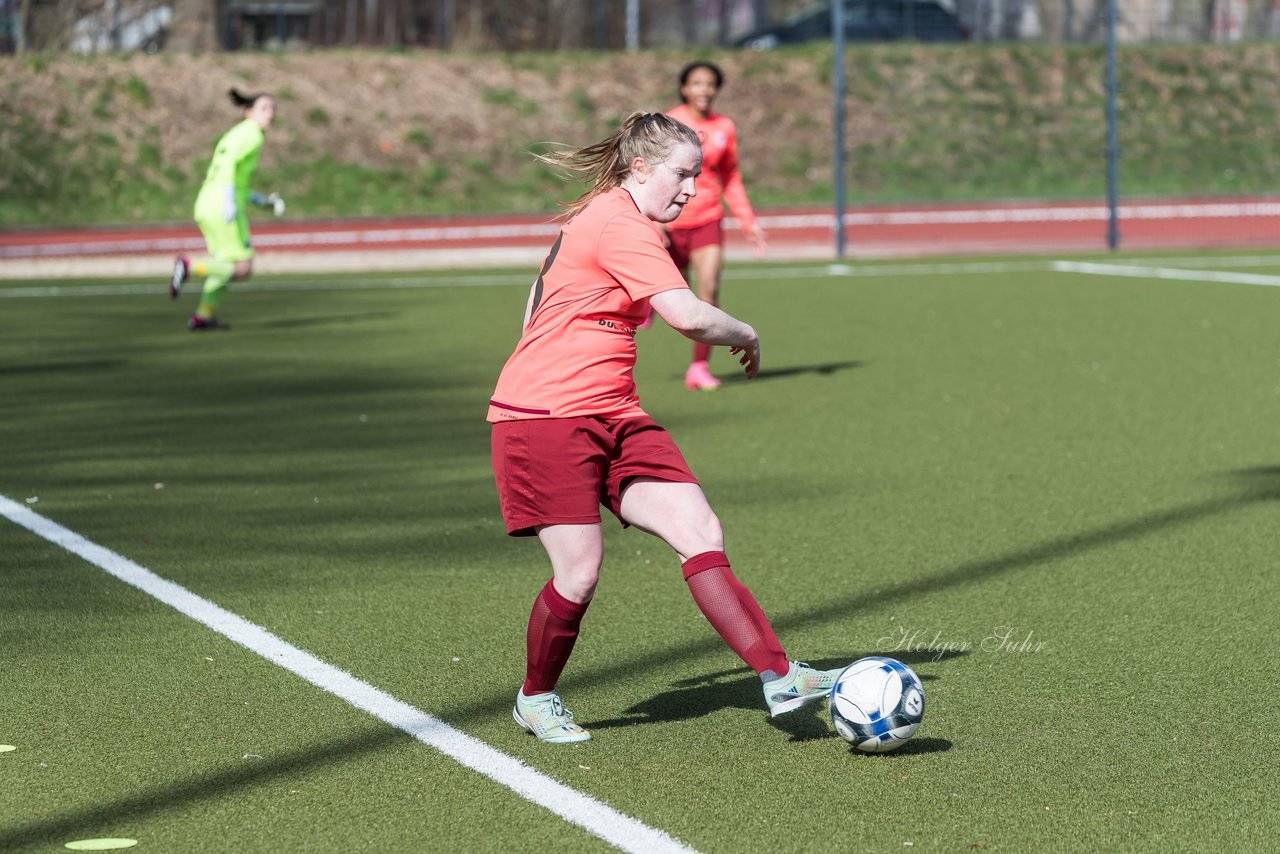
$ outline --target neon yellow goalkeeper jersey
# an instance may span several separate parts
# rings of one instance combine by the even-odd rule
[[[246,210],[250,193],[250,183],[257,166],[264,137],[261,127],[251,119],[246,119],[233,127],[219,139],[207,171],[205,180],[197,198],[194,212],[196,220],[222,220],[227,186],[233,186],[238,219],[247,220]]]

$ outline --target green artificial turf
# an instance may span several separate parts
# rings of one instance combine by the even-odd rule
[[[638,378],[643,404],[678,440],[722,520],[735,570],[763,603],[789,653],[829,668],[872,653],[902,658],[924,679],[928,709],[919,735],[894,755],[858,756],[833,734],[824,707],[769,721],[754,677],[721,643],[690,601],[673,555],[659,542],[607,522],[604,577],[560,691],[596,739],[570,748],[539,745],[511,722],[509,704],[522,676],[524,619],[549,567],[537,543],[504,537],[489,469],[485,402],[516,337],[531,272],[397,276],[398,287],[366,287],[371,277],[264,281],[227,298],[228,334],[188,334],[181,306],[156,295],[62,295],[0,299],[0,492],[506,753],[699,850],[1265,850],[1279,831],[1274,633],[1276,512],[1280,491],[1280,345],[1275,333],[1280,293],[1270,287],[1054,273],[1045,259],[1016,259],[1004,266],[806,268],[734,265],[725,281],[725,307],[758,327],[765,370],[753,383],[734,379],[725,353],[713,362],[727,382],[716,394],[687,393],[680,382],[688,345],[660,322],[641,334]],[[0,755],[0,850],[55,850],[74,838],[129,836],[150,850],[603,850],[606,844],[5,520],[0,523],[0,742],[19,748]],[[1280,273],[1279,255],[1248,267],[1253,274]]]

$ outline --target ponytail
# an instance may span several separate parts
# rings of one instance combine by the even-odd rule
[[[655,163],[665,160],[678,144],[687,143],[700,148],[701,144],[696,132],[662,113],[633,112],[624,121],[620,128],[604,140],[580,149],[536,154],[535,158],[587,182],[590,188],[573,202],[566,204],[565,218],[571,219],[584,209],[594,198],[622,184],[630,173],[632,163],[638,156]]]
[[[246,110],[252,107],[259,98],[264,97],[263,93],[248,95],[243,94],[235,88],[231,88],[228,93],[231,101],[234,105]]]

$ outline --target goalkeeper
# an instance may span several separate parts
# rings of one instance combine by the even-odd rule
[[[195,204],[194,217],[205,238],[209,256],[192,261],[182,255],[175,259],[169,289],[171,298],[177,297],[184,282],[192,275],[205,278],[199,306],[188,322],[191,331],[222,330],[230,328],[215,316],[230,281],[248,279],[252,272],[252,251],[246,208],[250,204],[271,209],[277,217],[285,211],[284,201],[275,193],[265,196],[250,189],[250,183],[256,168],[264,138],[274,116],[274,99],[267,94],[243,95],[234,88],[229,91],[232,102],[243,110],[244,119],[220,138]]]

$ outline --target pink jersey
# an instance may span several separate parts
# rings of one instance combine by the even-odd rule
[[[531,294],[532,311],[516,349],[503,368],[489,406],[488,421],[588,416],[621,417],[642,414],[633,376],[636,354],[635,333],[637,325],[649,316],[648,298],[663,291],[688,288],[671,259],[654,224],[639,211],[629,192],[619,186],[597,197],[564,226],[549,253]]]
[[[751,230],[756,221],[739,172],[735,125],[729,118],[713,112],[705,119],[696,118],[687,105],[681,104],[666,114],[696,131],[702,142],[703,156],[702,171],[696,180],[696,195],[684,208],[677,219],[666,226],[670,229],[690,229],[723,218],[722,197],[744,231]]]

